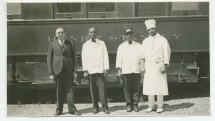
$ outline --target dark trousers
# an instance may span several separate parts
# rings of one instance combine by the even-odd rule
[[[61,111],[62,113],[63,109],[63,105],[65,96],[67,97],[68,109],[69,112],[73,112],[77,109],[76,108],[74,104],[74,94],[72,86],[73,88],[73,79],[72,74],[67,71],[65,67],[63,67],[62,72],[58,75],[57,75],[55,79],[56,83],[56,88],[57,88],[56,92],[57,102],[57,106],[56,111]]]
[[[93,108],[95,109],[99,109],[98,100],[98,94],[99,96],[99,97],[102,107],[104,107],[108,108],[107,101],[106,86],[106,81],[104,77],[104,74],[102,73],[98,73],[94,74],[90,74],[89,76],[90,84],[91,100],[92,98]]]
[[[140,74],[138,73],[133,73],[131,74],[122,74],[123,81],[124,91],[125,98],[126,102],[126,106],[137,107],[139,102],[139,88],[140,78]]]

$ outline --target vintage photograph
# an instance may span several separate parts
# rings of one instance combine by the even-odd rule
[[[200,1],[176,2],[170,2],[45,2],[6,2],[7,20],[7,83],[7,117],[85,117],[146,117],[150,116],[155,117],[165,116],[169,117],[182,116],[211,116],[210,75],[210,37],[209,22],[210,18],[209,11],[210,2]]]

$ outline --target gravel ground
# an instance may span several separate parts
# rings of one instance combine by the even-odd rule
[[[193,97],[195,98],[171,99],[164,102],[164,107],[165,111],[163,113],[157,114],[156,112],[146,113],[145,110],[147,107],[147,102],[140,102],[139,106],[140,112],[132,112],[130,113],[126,112],[125,107],[125,102],[111,102],[109,103],[109,107],[111,112],[109,115],[104,113],[100,107],[100,112],[97,114],[92,114],[92,105],[93,104],[89,103],[76,104],[77,109],[83,114],[80,116],[210,116],[210,97]],[[7,116],[29,117],[52,116],[55,112],[55,104],[17,104],[15,105],[7,105]],[[74,116],[69,114],[67,109],[67,105],[65,103],[64,108],[63,115],[60,116]]]

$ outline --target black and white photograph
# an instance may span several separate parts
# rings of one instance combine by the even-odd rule
[[[3,85],[4,89],[1,93],[6,96],[3,99],[5,103],[4,107],[6,111],[5,118],[8,120],[19,120],[19,118],[57,118],[64,119],[65,117],[69,120],[80,119],[88,117],[93,118],[100,117],[103,119],[110,117],[119,117],[132,120],[141,119],[141,120],[153,118],[160,119],[182,117],[198,119],[201,118],[211,120],[213,115],[212,84],[214,74],[212,72],[213,47],[213,43],[212,21],[215,16],[211,16],[213,2],[204,0],[200,1],[175,1],[170,1],[62,1],[4,1],[4,26],[3,30],[5,35],[4,66],[1,70],[5,76]]]

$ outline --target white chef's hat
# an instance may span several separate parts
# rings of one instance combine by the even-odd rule
[[[149,19],[145,21],[145,24],[147,29],[154,28],[156,27],[156,21],[153,19]]]

